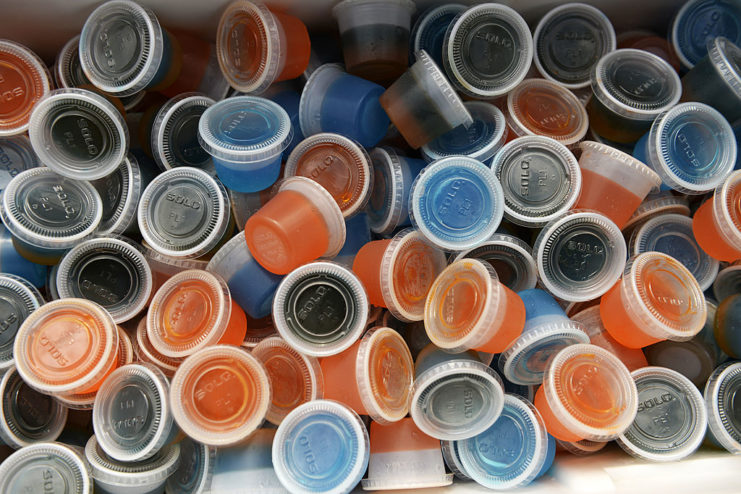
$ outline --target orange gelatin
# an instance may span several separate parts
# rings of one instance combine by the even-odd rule
[[[311,52],[311,46],[308,31],[306,27],[301,20],[293,16],[278,12],[271,9],[271,11],[282,27],[286,42],[285,49],[286,56],[283,68],[276,78],[276,82],[286,80],[294,79],[302,75],[307,68],[309,63]]]
[[[0,135],[9,135],[18,134],[24,131],[28,124],[31,112],[36,102],[46,94],[50,88],[49,78],[40,60],[23,46],[8,42],[0,42]]]
[[[434,449],[440,449],[440,441],[426,434],[419,429],[411,417],[407,417],[395,423],[383,425],[376,422],[371,422],[370,433],[370,443],[371,453],[386,453],[402,451],[412,451]]]
[[[218,342],[220,344],[239,346],[244,342],[247,331],[247,316],[243,309],[232,299],[230,318],[225,333]]]
[[[533,134],[546,136],[558,140],[568,140],[570,145],[579,138],[578,134],[583,134],[586,129],[586,119],[580,115],[585,113],[574,96],[571,101],[567,101],[568,90],[551,84],[545,81],[535,79],[529,87],[517,92],[510,110],[519,123]]]
[[[631,217],[642,201],[641,198],[619,184],[597,173],[582,167],[582,187],[581,194],[574,209],[588,209],[595,210],[606,216],[622,229]]]
[[[741,258],[741,250],[736,249],[725,240],[718,228],[713,216],[713,210],[715,197],[704,202],[696,212],[693,218],[692,228],[696,240],[704,252],[716,259],[723,261],[731,262]],[[741,190],[737,190],[732,202],[737,208],[741,208]],[[741,211],[736,214],[741,216]]]
[[[610,335],[619,343],[626,347],[635,349],[645,347],[658,342],[662,340],[649,335],[630,318],[625,309],[620,292],[622,281],[613,286],[602,298],[600,305],[600,315],[605,326]]]
[[[198,91],[205,74],[214,49],[213,45],[195,36],[182,32],[168,32],[167,33],[171,42],[172,49],[171,64],[170,70],[162,83],[158,85],[161,93],[171,98],[187,92]]]
[[[387,307],[383,297],[380,277],[381,263],[386,250],[391,242],[391,239],[367,242],[358,252],[355,257],[352,268],[365,287],[370,303],[378,307]]]
[[[500,283],[500,288],[503,292],[505,296],[504,317],[502,324],[491,339],[482,345],[473,349],[484,352],[495,354],[500,353],[508,349],[521,334],[525,325],[526,313],[524,304],[522,300],[517,294],[507,287]]]
[[[358,351],[362,341],[357,341],[348,349],[336,355],[320,359],[321,368],[324,378],[324,398],[337,401],[346,405],[359,414],[364,415],[368,414],[359,392],[357,384],[356,366]]]
[[[535,406],[541,415],[546,426],[548,433],[559,440],[569,442],[575,442],[583,439],[566,428],[554,414],[546,398],[543,386],[540,386],[536,393],[534,403]]]
[[[160,338],[167,343],[177,345],[185,343],[209,330],[215,308],[211,296],[213,287],[205,281],[197,279],[192,279],[179,284],[162,303],[159,320],[161,324]]]

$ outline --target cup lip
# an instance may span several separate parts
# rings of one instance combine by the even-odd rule
[[[236,271],[240,267],[235,265],[240,257],[244,256],[246,260],[245,264],[254,258],[247,247],[246,238],[243,231],[239,231],[230,239],[221,246],[214,254],[203,269],[207,271],[215,273],[222,276],[228,283],[232,277],[227,275]]]
[[[70,88],[78,86],[79,82],[90,82],[88,81],[74,81],[73,76],[70,71],[70,65],[76,56],[79,61],[79,45],[80,35],[77,34],[66,42],[57,55],[53,68],[55,81],[58,88]]]
[[[714,194],[712,208],[713,218],[726,241],[736,246],[741,245],[741,228],[739,228],[730,213],[728,207],[729,196],[731,189],[741,186],[741,170],[732,171],[721,184],[716,187]]]
[[[51,76],[45,64],[37,54],[24,45],[7,39],[0,39],[0,57],[4,53],[8,53],[31,66],[34,71],[32,75],[33,84],[40,87],[41,96],[36,101],[50,92],[53,89]],[[0,125],[0,137],[5,137],[23,134],[28,130],[32,109],[29,105],[22,110],[27,116],[21,119],[20,124],[14,126],[8,127],[4,124]],[[18,113],[14,117],[14,121],[17,121]]]
[[[137,211],[137,205],[143,191],[143,181],[140,167],[138,161],[133,154],[129,153],[113,173],[120,173],[122,184],[121,192],[113,215],[108,220],[102,220],[99,227],[96,232],[97,235],[112,235],[121,234],[127,231],[136,217]]]
[[[299,122],[302,134],[305,136],[310,136],[322,132],[321,123],[314,118],[311,114],[313,110],[320,110],[326,91],[332,83],[347,74],[344,65],[339,63],[325,63],[316,68],[308,78],[301,93],[299,105]],[[319,95],[313,94],[317,91],[323,91]],[[318,109],[313,107],[319,103]]]
[[[145,314],[139,321],[136,328],[136,343],[135,348],[137,357],[141,362],[150,363],[161,370],[171,379],[177,369],[184,359],[180,358],[169,357],[161,354],[156,350],[149,339],[146,327],[146,322],[147,318]]]
[[[387,197],[384,197],[384,206],[385,212],[378,220],[374,220],[369,214],[369,221],[370,227],[373,232],[381,235],[385,235],[391,233],[401,221],[402,212],[404,207],[403,201],[404,195],[404,177],[400,157],[395,150],[389,147],[382,146],[372,149],[369,154],[374,170],[378,170],[382,167],[386,174],[386,185]],[[374,188],[378,186],[374,181]]]
[[[721,409],[722,394],[728,384],[728,380],[739,380],[741,372],[741,362],[728,362],[718,367],[711,375],[706,384],[704,390],[704,399],[707,412],[708,426],[713,437],[726,449],[730,452],[736,454],[741,453],[741,440],[734,438],[730,430],[730,424],[725,409]]]
[[[741,58],[741,48],[723,36],[719,36],[707,42],[708,50],[708,55],[715,68],[726,84],[736,95],[737,97],[741,98],[741,74],[738,70],[734,68],[737,64],[730,60],[732,53]]]
[[[509,249],[513,250],[526,266],[526,277],[523,283],[527,288],[522,289],[535,288],[537,281],[537,267],[531,247],[524,241],[512,235],[501,233],[495,233],[487,240],[483,242],[476,247],[457,253],[453,260],[456,261],[466,258],[480,258],[470,255],[475,251],[483,248],[500,246]]]
[[[63,462],[68,469],[65,473],[70,477],[74,477],[75,483],[79,493],[88,494],[93,493],[93,480],[90,466],[77,449],[71,446],[57,442],[38,442],[19,449],[9,456],[0,466],[0,489],[7,490],[7,482],[11,477],[11,473],[28,463],[47,459],[51,457]]]
[[[342,0],[332,7],[332,14],[334,18],[337,18],[341,10],[354,7],[359,5],[370,4],[378,4],[385,5],[390,8],[396,7],[400,9],[406,9],[410,15],[414,13],[416,9],[415,1],[409,0]]]
[[[425,50],[420,50],[415,53],[416,60],[412,67],[421,66],[424,71],[420,74],[418,71],[417,75],[425,78],[442,94],[445,107],[437,108],[438,113],[448,122],[451,127],[461,125],[467,128],[473,123],[473,117],[448,79],[443,71]],[[423,84],[420,89],[429,93],[429,84]],[[491,5],[500,5],[498,4],[488,4]]]
[[[176,443],[166,445],[153,456],[145,460],[132,463],[119,461],[107,455],[97,440],[94,434],[87,442],[84,449],[84,454],[96,484],[100,483],[106,486],[129,487],[136,486],[140,488],[164,483],[167,478],[174,473],[180,463],[180,446]]]
[[[652,184],[652,191],[658,191],[661,184],[661,178],[657,173],[644,163],[638,160],[632,156],[611,146],[594,141],[585,140],[579,143],[579,148],[583,153],[589,151],[601,154],[610,158],[614,163],[618,163],[622,166],[628,168],[633,172],[640,174],[644,179]],[[584,155],[579,160],[579,166],[592,169],[584,166]]]
[[[431,23],[443,16],[453,14],[454,17],[466,10],[467,6],[459,3],[445,3],[445,4],[431,7],[422,12],[417,19],[412,28],[410,36],[410,50],[412,54],[425,48],[422,44],[423,38]]]
[[[25,309],[29,315],[46,303],[43,297],[38,289],[25,279],[10,273],[0,273],[0,289],[6,289],[15,293],[23,304]],[[0,355],[0,372],[15,366],[12,350],[13,346],[11,342],[7,353],[3,351]],[[17,330],[20,330],[20,325]]]
[[[193,486],[192,493],[198,493],[206,491],[210,488],[217,458],[217,448],[212,447],[198,442],[186,436],[180,444],[187,442],[192,443],[195,449],[200,449],[201,453],[199,456],[200,461],[196,466],[195,472],[197,484]],[[168,492],[181,492],[182,486],[177,478],[177,471],[168,477],[166,483]],[[183,461],[181,457],[178,469],[183,465]],[[182,445],[180,451],[181,456],[184,454]]]
[[[184,111],[191,107],[203,107],[203,112],[212,105],[216,104],[215,100],[203,94],[194,92],[192,93],[184,93],[170,99],[158,112],[153,125],[151,135],[152,149],[155,160],[160,169],[164,171],[174,168],[173,164],[177,160],[172,156],[170,129],[171,122]]]

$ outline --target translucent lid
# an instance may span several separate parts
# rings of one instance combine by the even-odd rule
[[[627,368],[610,352],[594,345],[576,344],[562,349],[552,360],[545,373],[543,386],[547,402],[554,415],[564,426],[580,437],[594,441],[607,441],[615,438],[629,427],[635,418],[638,402],[636,386]]]
[[[152,248],[165,255],[176,257],[199,257],[209,251],[217,245],[225,233],[230,221],[230,211],[228,198],[223,185],[205,171],[189,167],[179,167],[160,174],[146,187],[139,202],[137,215],[139,227],[143,238]]]
[[[741,453],[741,418],[738,413],[741,396],[741,362],[730,362],[717,368],[709,378],[704,390],[704,394],[709,430],[713,438],[726,449],[735,454]]]
[[[421,147],[422,157],[429,162],[452,155],[463,155],[485,163],[497,152],[504,143],[506,136],[506,123],[501,110],[492,104],[480,101],[469,101],[462,103],[474,119],[468,127],[461,125],[457,127]]]
[[[593,6],[582,3],[567,3],[554,8],[542,17],[534,31],[534,55],[533,60],[540,74],[568,88],[575,89],[589,86],[592,69],[601,57],[615,49],[616,45],[615,31],[610,21],[604,13]]]
[[[82,89],[58,89],[49,93],[35,104],[29,123],[29,136],[35,151],[43,163],[62,176],[79,180],[96,180],[111,174],[117,169],[128,153],[129,143],[128,129],[123,117],[115,106],[101,95]]]
[[[53,69],[55,82],[58,88],[68,88],[77,87],[86,84],[91,84],[82,69],[79,56],[79,44],[80,36],[76,35],[65,44],[59,52],[56,57]]]
[[[706,308],[704,295],[692,273],[680,262],[667,254],[656,252],[646,252],[632,257],[626,263],[620,290],[623,305],[630,318],[649,335],[659,340],[668,339],[675,341],[686,341],[693,337],[703,328],[706,318]]]
[[[668,63],[656,55],[643,50],[631,49],[620,49],[604,55],[594,67],[591,84],[594,96],[601,103],[615,113],[629,119],[645,121],[653,121],[658,114],[673,107],[680,99],[682,88],[678,74]]]
[[[321,132],[322,128],[321,121],[322,109],[326,94],[332,84],[346,74],[343,64],[333,63],[328,63],[321,65],[314,70],[306,81],[301,95],[299,109],[299,120],[302,133],[306,137]]]
[[[692,228],[692,218],[679,214],[661,214],[647,221],[633,232],[630,241],[630,254],[634,255],[651,251],[662,252],[676,259],[690,271],[697,281],[702,291],[708,290],[718,275],[719,262],[708,255],[702,250],[695,239]]]
[[[160,353],[152,344],[148,335],[146,326],[147,316],[141,318],[136,329],[136,342],[135,349],[137,360],[146,363],[153,364],[163,371],[168,378],[172,377],[179,366],[182,362],[183,358],[175,358],[166,356]]]
[[[443,59],[446,72],[458,89],[470,96],[477,97],[491,98],[505,94],[522,81],[528,72],[532,60],[533,44],[529,27],[520,14],[511,8],[501,4],[488,3],[471,7],[458,16],[450,25],[446,33],[443,51]]]
[[[199,494],[205,492],[210,488],[216,460],[216,448],[205,445],[186,437],[180,443],[180,460],[178,468],[167,480],[166,491],[171,494]]]
[[[271,381],[272,401],[267,413],[266,420],[278,426],[290,411],[303,403],[322,398],[324,386],[322,370],[317,359],[299,352],[280,337],[275,336],[262,339],[251,351],[252,355],[262,362]]]
[[[284,177],[302,176],[312,179],[324,187],[332,196],[338,204],[345,218],[351,217],[364,208],[369,199],[373,183],[373,171],[370,157],[363,147],[351,139],[334,133],[321,133],[310,136],[299,143],[290,154],[286,161]]]
[[[278,157],[290,145],[293,135],[290,117],[281,106],[270,100],[254,96],[239,96],[225,99],[211,106],[204,112],[199,121],[199,142],[205,151],[215,158],[238,163],[250,164]]]
[[[225,280],[217,274],[202,270],[187,270],[176,274],[166,281],[157,291],[149,304],[147,319],[147,330],[150,342],[161,354],[173,357],[185,357],[205,347],[216,344],[226,332],[231,313],[231,296]]]
[[[670,33],[672,43],[683,66],[691,68],[708,54],[712,48],[708,49],[708,42],[721,36],[736,38],[731,41],[737,44],[741,41],[741,6],[733,0],[693,0],[685,3],[679,10],[673,20]]]
[[[338,354],[351,346],[361,335],[365,329],[369,311],[369,303],[363,284],[354,273],[345,267],[329,262],[313,262],[295,269],[282,280],[276,292],[273,302],[273,317],[277,331],[289,344],[297,350],[308,355],[321,357]]]
[[[151,295],[153,282],[151,270],[140,247],[125,237],[103,237],[83,241],[67,252],[60,262],[56,277],[57,288],[60,298],[74,297],[87,299],[99,304],[108,311],[116,323],[122,323],[137,315],[147,304]]]
[[[198,139],[199,132],[198,128],[200,119],[204,112],[216,102],[212,99],[199,93],[185,93],[171,99],[160,109],[155,118],[151,135],[153,155],[159,167],[164,170],[182,166],[189,166],[209,170],[213,169],[213,164],[209,155],[202,147]]]
[[[0,137],[0,159],[3,161],[0,164],[0,193],[4,189],[11,179],[21,172],[31,168],[42,166],[33,150],[29,139],[25,136],[21,135],[22,136]]]
[[[608,442],[602,441],[592,441],[584,439],[579,441],[571,442],[556,439],[557,444],[566,451],[571,454],[577,456],[586,456],[591,455],[600,451],[608,444]]]
[[[542,136],[527,136],[514,139],[505,145],[495,156],[492,163],[492,169],[500,182],[504,193],[504,214],[506,218],[518,224],[531,227],[542,226],[561,215],[573,207],[579,197],[581,191],[582,177],[578,162],[572,153],[562,144],[548,137]]]
[[[656,461],[675,461],[686,457],[693,453],[703,441],[707,425],[707,417],[703,396],[688,378],[677,372],[663,367],[646,367],[631,372],[638,391],[638,403],[637,414],[631,426],[617,438],[618,444],[628,453],[638,458]]]
[[[457,3],[447,3],[442,5],[430,7],[418,16],[412,28],[410,35],[410,51],[412,55],[416,52],[424,49],[439,65],[442,64],[442,51],[444,48],[444,38],[447,28],[456,16],[466,10],[467,6]]]
[[[662,191],[655,193],[650,193],[641,203],[623,228],[623,232],[629,232],[632,228],[636,228],[641,224],[656,215],[663,214],[681,214],[688,217],[690,213],[689,203],[686,197],[673,195],[670,191]]]
[[[530,402],[515,395],[505,394],[504,405],[500,416],[487,430],[471,438],[459,442],[457,448],[466,473],[476,482],[490,489],[507,489],[527,485],[538,476],[546,460],[548,453],[548,434],[540,414]]]
[[[68,494],[93,494],[93,481],[89,465],[75,448],[57,442],[42,442],[30,445],[18,450],[8,457],[0,466],[0,491],[9,493],[34,492],[38,491],[39,486],[49,485],[55,493]]]
[[[719,271],[712,286],[715,299],[721,301],[730,296],[737,293],[741,293],[741,263],[737,264],[735,263],[726,267]]]
[[[51,78],[44,62],[34,53],[26,47],[10,40],[0,39],[0,91],[3,95],[3,100],[0,104],[0,136],[7,136],[21,134],[28,129],[30,116],[35,103],[49,92],[51,88]]]
[[[456,478],[463,480],[472,480],[465,471],[460,458],[459,445],[459,441],[444,440],[440,441],[443,457],[446,465],[450,471],[454,474]]]
[[[2,321],[0,335],[0,370],[10,367],[13,363],[13,351],[14,341],[19,330],[25,319],[33,312],[45,303],[44,299],[38,290],[25,279],[8,273],[0,273],[0,321]]]
[[[741,210],[738,205],[741,198],[741,170],[736,170],[727,177],[722,184],[716,187],[712,207],[713,217],[715,225],[726,240],[738,250],[741,246]]]
[[[741,72],[739,65],[741,62],[741,35],[739,35],[739,39],[733,42],[723,37],[718,37],[708,42],[707,49],[710,60],[715,68],[727,85],[737,96],[741,98]],[[741,7],[737,10],[741,11]],[[741,26],[738,27],[741,31]]]
[[[215,345],[201,350],[190,356],[180,365],[171,381],[170,402],[175,420],[183,432],[196,441],[213,446],[227,446],[236,444],[244,440],[262,424],[271,403],[271,389],[269,377],[262,363],[242,348],[225,345]]]
[[[486,261],[494,267],[500,282],[515,292],[536,287],[537,278],[537,267],[532,255],[532,250],[528,244],[513,235],[495,233],[486,241],[471,249],[458,253],[454,260],[469,258],[479,259]]]
[[[591,300],[599,297],[615,284],[624,269],[627,252],[625,241],[619,228],[608,218],[596,212],[585,210],[577,210],[568,212],[547,224],[537,237],[533,249],[541,282],[555,297],[574,302]]]
[[[389,147],[376,147],[369,152],[374,172],[374,178],[368,205],[366,209],[372,231],[379,234],[389,234],[400,224],[403,219],[405,191],[404,174],[400,157],[395,150]]]
[[[105,177],[91,182],[101,197],[103,204],[103,212],[101,222],[97,231],[98,235],[122,234],[133,229],[136,219],[137,208],[144,186],[141,168],[135,156],[130,153],[120,164],[117,170]]]
[[[68,298],[49,302],[36,310],[26,319],[16,335],[14,353],[18,372],[29,385],[42,392],[49,393],[73,393],[85,390],[101,380],[115,364],[118,347],[118,335],[115,323],[107,312],[95,303],[82,299]]]
[[[38,167],[19,173],[8,185],[3,192],[0,213],[2,221],[13,236],[29,244],[50,249],[66,249],[93,234],[98,227],[102,217],[102,201],[96,190],[89,182],[68,179],[60,176],[46,167]]]
[[[429,242],[419,230],[405,229],[398,233],[391,241],[385,250],[380,267],[380,281],[383,298],[391,314],[398,319],[405,322],[421,321],[424,317],[424,308],[426,299],[432,285],[437,277],[448,264],[444,253]]]
[[[715,109],[705,104],[692,102],[679,104],[658,116],[651,127],[647,142],[647,163],[661,178],[666,185],[682,193],[689,194],[699,194],[707,192],[719,186],[731,172],[736,164],[737,146],[735,137],[728,121]]]
[[[131,95],[149,86],[156,77],[165,56],[165,35],[154,13],[149,9],[129,0],[115,0],[102,4],[89,15],[82,29],[79,45],[79,54],[82,68],[89,80],[97,87],[108,93],[124,96]]]
[[[432,243],[443,249],[457,251],[469,249],[484,241],[494,233],[502,220],[504,203],[502,187],[491,169],[479,161],[465,157],[450,157],[438,160],[425,167],[413,183],[409,206],[410,216],[413,225],[419,229]]]
[[[278,428],[273,444],[272,459],[275,472],[283,486],[292,493],[307,494],[318,492],[329,494],[338,494],[349,492],[359,483],[367,468],[370,454],[368,432],[360,417],[352,410],[337,402],[326,400],[316,400],[297,407],[284,420]]]

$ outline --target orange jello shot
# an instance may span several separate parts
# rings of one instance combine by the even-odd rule
[[[171,378],[184,359],[169,357],[162,354],[154,348],[149,338],[147,330],[147,318],[145,315],[138,323],[136,329],[134,350],[137,361],[148,363],[157,366],[169,378]]]
[[[170,403],[175,421],[185,434],[196,441],[209,446],[227,446],[240,443],[247,439],[263,422],[271,402],[271,389],[268,374],[260,361],[242,348],[225,345],[216,345],[201,350],[186,358],[173,377],[170,389]]]
[[[161,354],[170,357],[186,357],[203,348],[217,343],[238,346],[243,342],[247,329],[247,322],[245,313],[231,298],[227,283],[217,274],[201,270],[187,270],[177,274],[164,283],[156,293],[151,301],[147,316],[147,332],[152,346]]]
[[[25,382],[34,389],[46,394],[82,394],[96,391],[106,377],[117,367],[119,339],[116,325],[108,312],[97,304],[83,299],[67,298],[50,302],[35,310],[23,323],[17,333],[14,345],[14,353],[17,370]]]
[[[523,331],[526,316],[524,303],[518,295],[499,281],[495,270],[489,263],[478,259],[465,258],[452,263],[437,277],[426,300],[424,315],[425,328],[430,339],[436,346],[448,352],[457,353],[471,349],[494,354],[501,353],[512,345]]]
[[[579,164],[582,174],[582,188],[580,197],[574,209],[590,209],[598,211],[609,218],[622,230],[646,196],[653,190],[658,191],[661,181],[660,177],[646,165],[629,155],[609,146],[592,141],[584,141],[579,144],[582,153],[579,159]]]
[[[630,258],[626,264],[622,279],[603,296],[600,303],[600,315],[605,327],[612,337],[627,348],[642,348],[662,340],[687,341],[697,334],[705,325],[707,312],[703,291],[689,270],[673,257],[657,252],[646,252]]]
[[[592,441],[608,441],[614,439],[631,425],[637,413],[638,397],[636,386],[627,368],[617,357],[600,347],[589,344],[577,344],[566,347],[555,356],[547,368],[542,386],[537,391],[534,402],[544,421],[549,434],[562,441],[573,442],[585,439]]]
[[[371,303],[376,306],[388,308],[392,315],[401,321],[408,322],[420,321],[424,319],[424,307],[430,288],[437,277],[447,265],[445,253],[429,242],[419,230],[409,228],[401,231],[391,239],[371,241],[360,248],[354,259],[353,270],[363,283]]]
[[[693,218],[692,228],[696,240],[704,252],[718,260],[731,262],[741,258],[741,170],[737,170],[728,176],[722,184],[716,188],[713,197],[704,202],[696,212]]]
[[[51,79],[45,64],[39,57],[25,46],[8,40],[0,39],[0,137],[21,134],[27,130],[31,112],[36,102],[51,91]]]
[[[374,421],[383,424],[399,421],[408,414],[411,389],[414,373],[414,363],[410,352],[403,338],[395,330],[384,327],[377,327],[367,332],[364,337],[342,353],[321,359],[321,366],[325,384],[324,397],[345,404],[360,415],[369,415]]]
[[[304,177],[289,177],[282,182],[276,195],[247,220],[244,231],[248,247],[253,256],[262,267],[275,274],[287,274],[297,267],[322,257],[333,258],[341,249],[345,241],[346,229],[343,215],[337,203],[330,193],[315,181]]]

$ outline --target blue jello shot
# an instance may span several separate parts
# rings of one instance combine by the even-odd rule
[[[410,45],[411,59],[414,60],[414,54],[420,50],[425,50],[435,62],[438,66],[442,67],[443,61],[443,57],[442,53],[444,45],[445,34],[450,24],[455,18],[459,14],[466,10],[467,6],[456,3],[449,3],[430,8],[423,12],[417,19],[412,29],[410,36]]]
[[[530,289],[517,292],[525,304],[526,316],[525,326],[522,333],[512,346],[500,355],[498,363],[500,370],[509,381],[521,385],[538,384],[542,382],[545,370],[553,357],[563,348],[573,344],[591,342],[582,324],[568,318],[565,312],[554,298],[545,291],[538,289]]]
[[[288,155],[298,143],[305,139],[301,129],[299,117],[300,93],[290,88],[285,88],[279,85],[273,90],[271,86],[263,96],[279,105],[285,110],[289,117],[291,122],[291,126],[293,130],[293,136],[284,152]]]
[[[729,39],[737,45],[741,44],[741,4],[736,0],[692,0],[685,3],[675,16],[670,29],[671,41],[684,68],[688,69],[694,67],[707,53],[707,42],[716,37],[723,36]]]
[[[276,182],[280,174],[282,154],[292,140],[293,132],[289,116],[279,104],[261,97],[249,96],[238,96],[221,101],[206,109],[199,122],[199,140],[203,148],[212,156],[218,177],[225,186],[239,192],[255,192],[266,189]]]
[[[13,245],[13,238],[10,232],[0,223],[0,272],[14,275],[23,278],[39,289],[46,284],[47,272],[47,266],[35,263],[25,258],[17,251]]]
[[[737,152],[737,144],[731,127],[727,120],[715,109],[702,103],[691,102],[679,104],[658,116],[651,126],[651,130],[638,140],[633,152],[633,156],[653,169],[662,179],[662,189],[673,189],[685,194],[702,194],[710,191],[722,183],[733,170],[736,162]]]
[[[335,262],[351,268],[354,258],[361,247],[372,240],[371,235],[370,222],[368,214],[363,212],[345,220],[346,230],[346,237],[345,242],[341,250],[333,260]]]
[[[359,416],[349,408],[337,402],[326,400],[316,400],[299,406],[289,413],[278,428],[273,442],[272,455],[273,466],[280,481],[288,491],[296,493],[326,493],[341,494],[348,493],[359,483],[367,468],[370,455],[370,445],[368,431]]]
[[[259,265],[252,256],[247,246],[245,235],[240,231],[219,249],[208,264],[205,270],[218,274],[226,280],[233,300],[246,312],[253,318],[257,319],[270,315],[273,297],[282,277],[269,272]]]
[[[353,139],[365,147],[373,147],[384,137],[391,123],[379,100],[385,89],[380,85],[346,73],[342,65],[331,63],[322,65],[313,72],[307,81],[301,96],[299,111],[300,130],[306,137],[322,132],[331,132],[340,134]]]
[[[409,209],[412,223],[418,229],[436,246],[449,251],[461,251],[474,247],[494,234],[502,219],[504,208],[504,200],[502,188],[493,171],[481,162],[467,157],[448,157],[436,161],[427,166],[417,177],[412,187]]]

